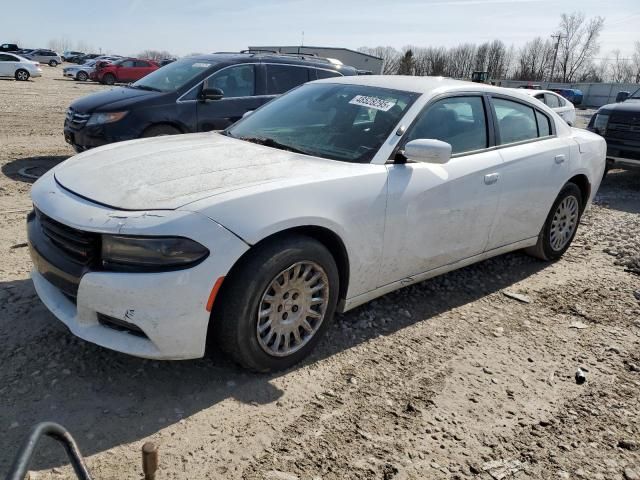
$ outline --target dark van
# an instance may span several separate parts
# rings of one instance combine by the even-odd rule
[[[357,69],[322,58],[310,56],[248,52],[244,53],[220,53],[190,57],[173,62],[153,72],[132,84],[85,96],[73,102],[67,112],[64,127],[65,140],[78,152],[109,143],[145,137],[225,129],[239,119],[248,111],[254,110],[275,97],[299,85],[311,80],[357,74]]]

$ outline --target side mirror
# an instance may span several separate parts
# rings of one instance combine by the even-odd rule
[[[204,80],[203,87],[200,96],[201,100],[205,101],[208,100],[219,100],[223,98],[224,94],[223,90],[210,86],[208,80]]]
[[[616,96],[616,103],[620,103],[623,102],[629,98],[630,94],[630,92],[626,91],[620,91]]]
[[[253,112],[253,110],[250,110],[246,112],[242,115],[242,119],[243,118],[250,116]]]
[[[404,156],[409,160],[426,163],[443,164],[447,163],[450,160],[452,149],[451,145],[443,141],[432,139],[416,139],[407,143],[404,148]]]

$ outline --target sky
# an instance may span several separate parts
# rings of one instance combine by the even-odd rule
[[[427,46],[453,46],[464,42],[479,43],[496,38],[518,47],[536,36],[548,37],[556,30],[561,13],[582,12],[588,17],[601,16],[606,18],[598,57],[609,57],[611,51],[619,49],[624,56],[631,56],[634,41],[640,41],[640,0],[405,0],[182,0],[22,0],[4,2],[0,16],[0,43],[17,41],[21,47],[34,48],[47,47],[51,39],[66,39],[75,47],[81,42],[105,53],[134,55],[146,49],[165,50],[180,56],[195,52],[236,51],[252,45],[300,45],[344,47],[355,49],[361,46],[392,46],[399,49],[406,45]]]

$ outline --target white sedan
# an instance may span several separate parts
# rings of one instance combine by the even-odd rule
[[[19,81],[26,81],[31,77],[38,77],[42,75],[42,70],[40,67],[38,62],[32,61],[16,54],[4,52],[0,52],[0,77],[12,77]]]
[[[344,312],[395,289],[510,251],[523,249],[546,261],[558,259],[569,248],[583,212],[596,194],[605,166],[606,143],[599,135],[571,128],[546,106],[519,91],[440,78],[387,76],[357,76],[310,82],[272,101],[224,131],[135,140],[106,146],[76,155],[45,174],[32,187],[34,210],[28,217],[28,235],[34,266],[32,277],[41,300],[76,336],[115,350],[142,357],[162,359],[183,359],[203,356],[209,336],[241,365],[259,371],[287,368],[307,356],[330,325],[336,310]]]
[[[553,110],[570,126],[574,126],[576,119],[576,114],[574,105],[563,97],[553,92],[547,90],[525,89],[519,89],[519,91],[523,92],[535,98],[551,108]]]

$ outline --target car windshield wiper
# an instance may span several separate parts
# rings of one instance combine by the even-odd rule
[[[133,85],[128,85],[129,88],[144,90],[149,91],[153,91],[159,92],[163,91],[157,88],[144,85],[139,85],[131,84]]]
[[[304,151],[291,146],[280,143],[271,138],[255,137],[236,137],[245,141],[279,149],[289,151],[295,153],[310,155],[310,154]]]

